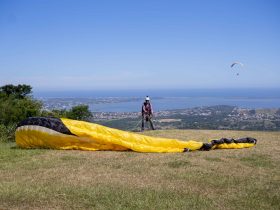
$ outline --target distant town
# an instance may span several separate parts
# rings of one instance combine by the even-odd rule
[[[212,129],[235,130],[268,130],[273,131],[280,130],[280,109],[247,109],[230,106],[211,106],[209,107],[198,107],[186,109],[161,111],[154,113],[154,121],[157,129]],[[116,128],[128,130],[139,130],[140,126],[139,121],[141,121],[141,116],[140,112],[120,113],[100,112],[102,113],[93,113],[93,121],[98,122],[104,125]]]
[[[207,106],[191,108],[159,111],[154,113],[153,120],[157,129],[211,129],[234,130],[245,130],[280,131],[280,108],[276,109],[254,109],[240,108],[235,106],[219,105],[217,106]],[[140,130],[141,120],[141,112],[92,112],[93,116],[90,121],[105,125],[111,127],[126,130],[136,131]],[[43,102],[45,110],[62,109],[69,109],[73,106],[84,104],[88,105],[95,104],[118,103],[136,101],[142,102],[142,98],[138,98],[79,98],[79,100],[72,98],[55,98],[39,99]]]

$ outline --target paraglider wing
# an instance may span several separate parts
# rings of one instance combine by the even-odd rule
[[[69,150],[69,149],[94,151],[103,150],[120,151],[153,152],[185,152],[199,150],[222,149],[233,149],[246,148],[255,146],[257,140],[253,138],[230,139],[222,138],[218,140],[213,139],[212,141],[205,143],[198,141],[191,140],[187,141],[183,141],[178,139],[172,139],[148,136],[130,132],[118,130],[93,123],[62,118],[31,117],[19,123],[16,130],[16,142],[19,147],[24,148],[43,148]]]
[[[238,64],[242,66],[243,68],[244,65],[240,62],[233,62],[230,67],[232,68],[233,67]]]
[[[233,62],[230,66],[232,69],[237,70],[235,69],[239,70],[238,69],[240,70],[241,69],[236,67],[234,68],[233,68],[234,66],[239,65],[241,66],[239,67],[243,67],[244,66],[241,62],[235,61],[237,62]],[[239,72],[238,71],[236,75],[239,76]]]

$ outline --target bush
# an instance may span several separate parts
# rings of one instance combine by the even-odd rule
[[[0,124],[0,142],[4,142],[15,141],[15,136],[16,124],[12,124],[7,126],[2,124]]]
[[[89,109],[88,105],[78,105],[73,107],[66,113],[66,117],[71,119],[78,120],[89,120],[92,116],[92,114],[89,110]]]
[[[50,117],[55,117],[59,118],[64,117],[77,120],[86,120],[91,119],[92,115],[87,105],[81,105],[73,107],[69,111],[65,110],[42,111],[42,102],[36,100],[32,98],[31,94],[32,87],[28,85],[23,84],[24,85],[6,85],[0,87],[0,141],[14,141],[14,135],[17,123],[29,117],[39,116]]]
[[[63,118],[67,118],[76,120],[80,120],[89,121],[92,116],[92,114],[89,109],[88,105],[79,105],[73,107],[69,110],[61,109],[63,110],[53,110],[49,111],[43,110],[40,116],[45,117],[50,117]]]
[[[27,118],[29,117],[36,116],[40,115],[40,111],[42,106],[41,102],[40,102],[28,97],[22,99],[18,99],[12,96],[8,96],[10,97],[0,99],[0,124],[8,125],[12,124],[16,124],[22,120]]]
[[[62,118],[66,118],[67,116],[67,110],[64,109],[60,110],[55,109],[50,111],[44,110],[43,110],[40,116],[45,117],[49,117]]]
[[[12,125],[16,124],[26,118],[34,116],[37,116],[41,114],[42,103],[39,101],[33,99],[30,95],[32,91],[32,87],[28,85],[22,84],[17,85],[17,86],[9,84],[10,85],[1,86],[0,89],[0,124],[2,124],[8,127]]]

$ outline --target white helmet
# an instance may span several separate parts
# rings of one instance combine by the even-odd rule
[[[148,101],[150,100],[149,96],[146,96],[145,100]]]

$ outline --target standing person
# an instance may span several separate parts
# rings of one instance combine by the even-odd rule
[[[145,100],[142,106],[142,125],[141,129],[143,132],[144,128],[144,125],[145,121],[150,123],[150,125],[153,131],[154,130],[155,130],[153,123],[151,118],[153,117],[153,111],[152,106],[150,102],[150,99],[147,95],[145,99]]]

